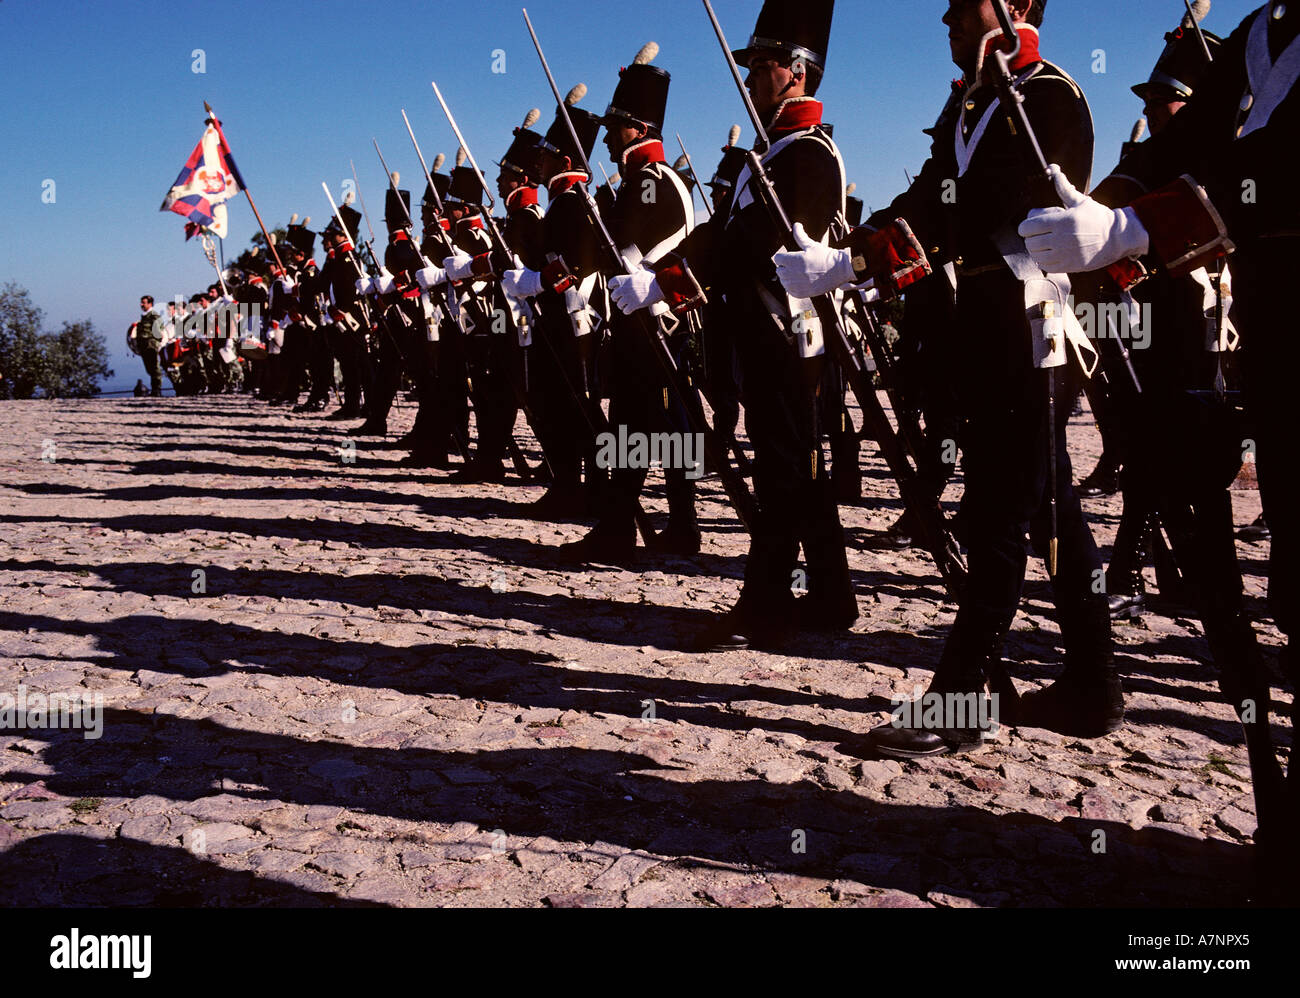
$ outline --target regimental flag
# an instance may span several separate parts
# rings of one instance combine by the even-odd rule
[[[205,132],[166,196],[159,210],[170,210],[186,218],[186,240],[205,228],[223,239],[227,233],[227,220],[224,202],[236,196],[245,187],[223,135],[217,126],[209,119]]]

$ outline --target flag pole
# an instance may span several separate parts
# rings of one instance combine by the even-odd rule
[[[269,250],[280,269],[284,269],[273,241],[268,233],[246,183],[241,185],[248,200],[261,230]],[[210,104],[204,100],[204,105],[212,123],[218,132],[223,145],[229,148],[220,124]]]

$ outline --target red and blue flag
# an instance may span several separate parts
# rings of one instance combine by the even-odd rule
[[[245,186],[221,131],[210,120],[204,133],[165,198],[160,210],[170,210],[188,219],[185,229],[187,239],[205,228],[223,239],[227,234],[226,202],[237,195]]]

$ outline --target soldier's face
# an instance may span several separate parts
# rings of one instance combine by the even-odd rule
[[[645,134],[645,130],[628,124],[617,124],[606,128],[605,142],[611,162],[620,163],[622,151]]]
[[[757,112],[765,117],[777,108],[781,101],[790,97],[803,96],[803,77],[796,79],[789,66],[777,53],[760,53],[751,58],[745,83]]]
[[[522,185],[516,176],[502,171],[497,178],[497,185],[498,195],[504,200],[517,188]]]
[[[1167,126],[1175,114],[1185,106],[1185,102],[1152,97],[1145,100],[1145,112],[1152,135],[1157,134]]]
[[[950,0],[949,7],[942,20],[949,29],[950,49],[954,63],[967,72],[972,71],[978,60],[983,39],[990,33],[1000,28],[993,0]],[[1031,0],[1008,0],[1008,6],[1013,22],[1022,21],[1032,4]]]

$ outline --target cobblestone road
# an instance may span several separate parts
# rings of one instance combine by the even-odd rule
[[[805,639],[786,653],[692,654],[688,637],[737,595],[746,542],[712,478],[702,484],[705,551],[695,560],[648,557],[629,568],[564,569],[552,548],[581,534],[583,524],[536,524],[522,509],[541,489],[513,484],[459,487],[397,467],[402,452],[360,443],[354,464],[342,461],[340,425],[234,398],[0,404],[0,696],[27,697],[27,727],[0,730],[0,903],[12,905],[523,905],[920,906],[1236,904],[1249,880],[1254,810],[1240,725],[1219,698],[1200,627],[1177,608],[1116,629],[1129,697],[1128,723],[1114,735],[1085,743],[1040,730],[1008,728],[980,753],[906,764],[864,758],[855,741],[929,678],[955,611],[923,556],[864,549],[900,512],[882,463],[864,446],[868,500],[844,511],[862,617],[847,639]],[[1061,666],[1041,566],[1036,564],[1007,649],[1021,690],[1050,682]],[[41,696],[103,698],[102,737],[38,726]],[[1262,617],[1267,546],[1239,544],[1253,614]],[[1078,471],[1090,469],[1099,443],[1089,419],[1076,419],[1070,437]],[[1109,548],[1118,519],[1118,499],[1087,503],[1099,541]],[[1239,525],[1259,513],[1256,492],[1233,493]],[[414,411],[404,406],[393,425],[405,430]],[[649,502],[661,522],[665,503],[657,490]],[[1259,626],[1265,644],[1280,643],[1270,624]]]

